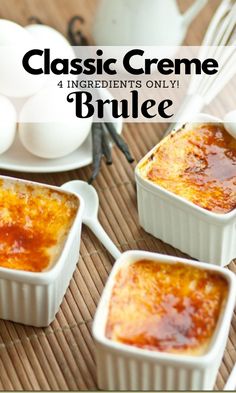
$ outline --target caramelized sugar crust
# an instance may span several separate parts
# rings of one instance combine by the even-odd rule
[[[78,202],[77,198],[66,194],[55,191],[45,187],[26,185],[19,183],[0,181],[0,266],[6,268],[35,272],[41,272],[49,267],[58,257],[78,209]]]
[[[202,355],[208,347],[216,326],[225,299],[227,295],[228,285],[223,277],[215,273],[179,263],[174,264],[158,263],[148,260],[141,260],[130,265],[120,269],[116,277],[109,306],[109,311],[106,329],[106,337],[114,341],[149,350],[192,355]]]
[[[222,125],[216,124],[202,124],[197,125],[193,128],[186,127],[179,131],[170,135],[160,144],[155,153],[150,156],[140,169],[144,177],[154,183],[182,197],[207,210],[218,213],[227,213],[236,208],[236,140],[226,131]]]

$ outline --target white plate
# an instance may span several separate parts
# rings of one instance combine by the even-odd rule
[[[92,150],[91,135],[87,138],[85,142],[75,151],[69,155],[58,159],[43,159],[35,156],[30,153],[24,148],[19,139],[18,134],[15,141],[9,150],[0,156],[0,168],[3,169],[20,172],[43,173],[52,173],[66,171],[76,169],[83,167],[92,163]],[[122,130],[122,121],[118,120],[116,124],[117,133],[121,134]]]

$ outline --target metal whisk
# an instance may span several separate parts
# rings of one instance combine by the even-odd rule
[[[236,73],[236,0],[223,0],[221,4],[218,8],[206,32],[200,51],[198,55],[200,59],[204,59],[207,57],[211,57],[217,60],[220,65],[220,69],[218,73],[209,77],[205,74],[192,76],[186,98],[185,98],[177,115],[177,122],[169,126],[164,136],[168,135],[184,118],[186,114],[193,113],[195,114],[201,111],[203,107],[211,102],[233,77]]]

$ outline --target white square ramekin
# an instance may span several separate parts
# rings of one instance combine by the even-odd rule
[[[99,304],[97,310],[93,326],[93,334],[96,345],[96,355],[98,386],[103,390],[135,390],[139,391],[146,390],[154,391],[159,390],[212,390],[214,385],[225,347],[235,304],[236,288],[235,281],[235,277],[233,273],[220,267],[194,261],[152,253],[139,251],[127,251],[118,259],[113,268],[104,290]],[[146,259],[168,263],[182,263],[215,272],[220,273],[227,280],[229,287],[228,295],[211,341],[209,349],[206,354],[199,356],[191,356],[163,353],[156,351],[150,351],[115,342],[105,337],[105,330],[108,314],[110,300],[116,274],[121,267],[142,259]]]
[[[82,219],[84,204],[83,199],[79,198],[79,207],[73,223],[59,257],[52,267],[47,271],[38,273],[9,269],[0,267],[0,319],[4,319],[23,324],[38,327],[46,327],[53,321],[65,294],[79,258],[80,242]],[[72,194],[59,188],[38,183],[1,176],[3,180],[31,185],[34,187],[41,186],[63,193],[69,195]]]
[[[137,186],[137,194],[139,218],[140,225],[149,233],[189,255],[194,258],[218,265],[224,266],[230,263],[232,259],[236,258],[236,209],[226,214],[219,214],[206,210],[179,196],[161,187],[142,177],[140,173],[139,168],[158,147],[158,144],[143,158],[137,166],[135,171],[135,175]],[[194,122],[219,122],[219,119],[203,114],[199,114],[194,120]]]

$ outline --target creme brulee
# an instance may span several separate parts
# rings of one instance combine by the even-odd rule
[[[39,185],[31,185],[18,181],[0,179],[0,267],[35,272],[41,272],[47,269],[53,264],[60,254],[69,230],[72,224],[79,206],[79,200],[74,196]]]
[[[186,199],[203,208],[216,213],[227,213],[236,208],[236,141],[225,129],[221,124],[208,124],[204,123],[199,125],[188,125],[176,132],[171,134],[162,141],[158,146],[156,150],[139,168],[140,172],[144,178],[173,193]]]
[[[228,283],[220,274],[188,265],[179,263],[172,264],[147,260],[141,260],[122,268],[118,271],[110,300],[108,316],[105,333],[107,338],[117,342],[148,350],[191,355],[201,355],[205,353],[213,336],[217,323],[228,292]]]

